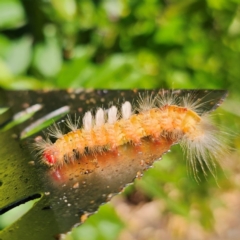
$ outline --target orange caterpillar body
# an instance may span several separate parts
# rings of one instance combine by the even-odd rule
[[[90,152],[100,152],[106,150],[112,150],[119,146],[127,143],[140,144],[142,138],[148,137],[156,139],[160,136],[171,138],[176,142],[179,142],[186,152],[191,164],[196,171],[196,163],[195,158],[197,158],[204,170],[204,164],[211,170],[212,163],[208,159],[216,159],[223,148],[223,144],[218,138],[218,131],[207,115],[200,116],[198,113],[198,105],[192,101],[192,97],[180,99],[172,95],[161,94],[155,97],[149,96],[144,98],[140,96],[138,103],[137,113],[132,112],[132,106],[128,101],[122,104],[120,115],[115,105],[107,110],[100,108],[96,111],[95,117],[92,116],[91,112],[87,112],[83,118],[83,127],[79,129],[77,123],[72,123],[69,117],[66,121],[68,126],[72,131],[66,134],[62,134],[59,128],[55,124],[49,131],[49,135],[58,138],[54,144],[49,140],[43,140],[35,144],[40,153],[43,162],[49,165],[56,166],[60,166],[64,164],[80,158],[87,150]]]

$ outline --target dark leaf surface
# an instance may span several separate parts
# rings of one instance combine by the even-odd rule
[[[122,191],[126,185],[132,183],[136,177],[141,177],[143,171],[152,166],[153,162],[161,158],[162,154],[168,151],[173,142],[161,139],[157,143],[145,139],[140,146],[126,145],[120,147],[115,151],[86,156],[73,163],[65,165],[57,170],[40,164],[31,152],[31,144],[35,137],[44,136],[41,130],[55,121],[64,128],[64,116],[68,113],[74,117],[74,113],[83,117],[84,112],[99,107],[108,108],[111,102],[117,105],[126,100],[136,103],[136,99],[140,91],[80,90],[36,91],[16,91],[0,92],[0,108],[5,109],[0,115],[0,183],[0,210],[1,214],[20,204],[36,198],[41,198],[27,213],[11,225],[0,232],[0,239],[54,239],[60,234],[71,230],[74,225],[80,223],[87,216],[93,213],[104,203],[110,200],[112,196]],[[195,101],[206,102],[201,109],[202,113],[214,110],[226,96],[226,91],[218,90],[200,90],[194,91]],[[193,90],[174,90],[173,93],[182,96],[193,93]]]

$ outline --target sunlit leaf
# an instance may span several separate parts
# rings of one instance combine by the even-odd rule
[[[25,17],[24,10],[19,0],[1,0],[0,3],[0,29],[18,27],[23,24],[24,20],[25,22]]]
[[[35,47],[34,54],[34,59],[33,64],[34,66],[43,76],[48,77],[52,77],[56,75],[59,71],[61,67],[62,63],[61,50],[59,45],[55,39],[50,39],[44,44],[40,44]]]

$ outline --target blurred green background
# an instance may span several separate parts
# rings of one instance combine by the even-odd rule
[[[240,143],[239,131],[240,77],[240,0],[131,0],[0,0],[0,87],[7,89],[74,88],[109,88],[113,89],[136,88],[208,88],[229,90],[229,98],[218,112],[217,120],[220,125],[229,126],[232,140],[232,148],[239,149]],[[121,239],[158,239],[161,235],[165,239],[192,239],[188,229],[195,229],[200,235],[219,233],[221,224],[216,208],[226,209],[225,220],[231,210],[233,215],[240,207],[233,201],[239,197],[239,171],[237,166],[239,162],[238,153],[226,157],[223,167],[225,174],[220,170],[217,175],[219,187],[211,176],[198,183],[187,175],[186,163],[176,145],[170,154],[164,156],[164,160],[156,164],[154,169],[149,170],[134,186],[128,188],[124,195],[116,198],[113,202],[102,207],[99,213],[90,218],[83,226],[74,230],[72,234],[67,236],[67,239],[104,240]],[[153,223],[131,227],[131,219],[126,217],[127,212],[145,206],[151,206],[151,201],[160,205],[156,210],[161,216]],[[143,230],[143,226],[151,232],[144,238],[144,234],[136,235]],[[166,235],[153,234],[160,230]],[[240,226],[240,219],[234,226]],[[233,204],[236,208],[230,209]]]

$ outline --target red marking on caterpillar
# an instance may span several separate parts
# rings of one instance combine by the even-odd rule
[[[43,158],[46,159],[47,163],[50,165],[54,165],[55,164],[57,159],[55,158],[54,154],[50,153],[52,152],[46,151],[44,152],[43,153]]]
[[[200,115],[199,110],[201,104],[194,100],[193,96],[189,95],[180,99],[176,95],[162,92],[160,95],[153,96],[153,95],[140,96],[137,102],[137,106],[134,111],[131,104],[127,101],[122,104],[120,112],[115,105],[106,110],[98,108],[94,117],[91,112],[86,112],[82,120],[82,128],[79,128],[79,119],[73,122],[69,116],[66,120],[66,125],[71,131],[64,135],[55,123],[49,130],[48,135],[57,139],[53,144],[49,139],[39,141],[35,143],[35,147],[38,151],[41,157],[42,162],[50,166],[59,167],[80,158],[87,153],[97,153],[110,150],[111,151],[116,150],[117,147],[127,143],[131,143],[135,145],[140,144],[142,139],[148,137],[151,139],[157,139],[164,137],[180,143],[181,146],[186,153],[189,163],[192,167],[195,177],[197,173],[197,159],[204,173],[205,164],[214,176],[215,161],[224,151],[225,145],[219,137],[219,129],[216,128],[208,114]]]

